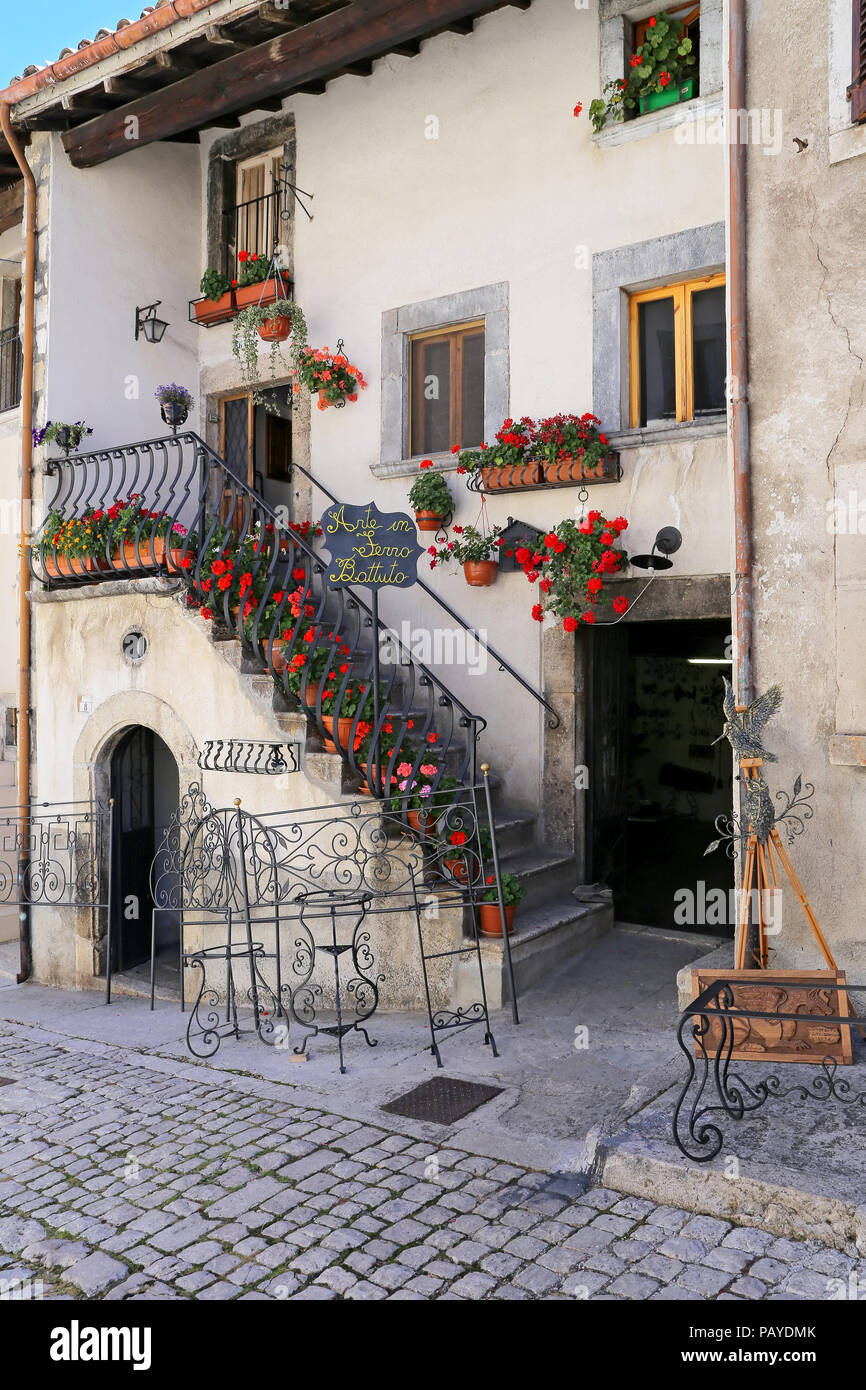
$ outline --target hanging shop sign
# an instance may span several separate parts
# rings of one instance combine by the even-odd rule
[[[329,586],[362,585],[376,592],[384,588],[407,588],[417,583],[417,563],[424,550],[418,543],[414,519],[403,512],[383,513],[372,503],[364,505],[334,504],[325,511],[320,522],[324,535],[324,542],[332,559],[325,569],[324,577]]]
[[[300,768],[299,747],[297,743],[274,743],[227,739],[205,741],[198,760],[198,767],[206,771],[254,774],[275,776],[298,772]]]

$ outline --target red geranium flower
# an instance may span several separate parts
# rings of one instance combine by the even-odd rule
[[[613,601],[613,609],[619,614],[626,612],[628,608],[628,601],[626,597],[622,595],[618,595]]]

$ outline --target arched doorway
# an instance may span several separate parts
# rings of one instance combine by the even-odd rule
[[[111,757],[111,793],[114,803],[111,912],[114,926],[112,940],[113,972],[127,972],[149,962],[154,911],[150,879],[151,864],[179,801],[179,778],[176,760],[165,742],[149,728],[134,725],[121,737]],[[174,915],[159,913],[156,923],[157,957],[177,968],[179,923]]]

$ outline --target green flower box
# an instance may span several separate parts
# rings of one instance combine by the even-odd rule
[[[663,92],[650,94],[640,98],[639,106],[641,115],[653,111],[684,101],[691,100],[694,94],[695,79],[691,78],[676,85],[672,84]]]

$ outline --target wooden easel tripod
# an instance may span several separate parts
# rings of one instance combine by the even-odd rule
[[[751,919],[751,891],[757,890],[758,944],[751,954],[758,969],[766,969],[768,961],[764,894],[772,889],[778,890],[779,882],[773,850],[797,897],[829,969],[835,972],[838,968],[775,826],[771,828],[765,842],[761,842],[750,823],[748,833],[738,925],[736,969],[746,969],[747,941]],[[755,780],[763,763],[763,758],[740,758],[740,770],[745,780]]]

